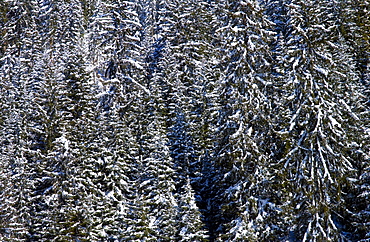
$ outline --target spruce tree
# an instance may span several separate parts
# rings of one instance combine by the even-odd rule
[[[216,132],[214,136],[216,149],[213,154],[215,165],[213,193],[213,198],[210,198],[210,205],[213,212],[213,231],[220,241],[235,241],[256,240],[257,236],[271,239],[274,233],[273,226],[268,218],[269,214],[264,210],[275,210],[273,197],[268,192],[269,175],[268,164],[269,150],[268,137],[271,132],[269,117],[270,102],[268,96],[270,83],[271,54],[269,50],[269,44],[273,41],[272,24],[265,15],[263,6],[256,1],[245,2],[244,1],[218,3],[216,11],[218,19],[218,28],[215,32],[219,42],[218,46],[219,50],[218,58],[221,75],[215,89],[218,96],[219,115]],[[262,233],[270,230],[270,233]]]
[[[337,241],[345,240],[346,236],[342,231],[342,221],[344,201],[343,193],[351,186],[349,182],[350,178],[354,176],[355,161],[351,155],[352,145],[360,130],[356,123],[359,119],[356,113],[359,95],[357,83],[358,77],[352,55],[347,52],[346,44],[343,38],[339,33],[339,27],[335,20],[337,12],[335,10],[336,3],[329,1],[320,2],[314,1],[293,1],[287,4],[289,17],[283,45],[279,59],[282,66],[276,68],[281,77],[280,92],[282,103],[276,103],[279,115],[275,128],[284,146],[281,154],[282,158],[277,164],[277,176],[281,179],[282,196],[286,196],[286,202],[282,207],[285,218],[293,224],[290,228],[292,237],[298,240],[307,241],[318,241],[331,239]]]
[[[1,195],[1,212],[2,216],[1,225],[2,229],[1,234],[1,238],[6,241],[22,241],[33,238],[35,225],[39,222],[36,216],[37,203],[34,196],[36,181],[38,175],[38,162],[34,157],[39,141],[34,131],[35,123],[32,116],[34,109],[32,105],[34,94],[34,80],[31,74],[33,67],[34,50],[32,41],[37,35],[37,31],[32,13],[32,7],[29,2],[25,1],[16,2],[10,1],[2,5],[2,9],[4,16],[2,19],[3,26],[1,60],[0,69],[2,95],[1,106],[2,110],[1,119],[1,125],[2,133],[1,137],[2,151],[2,186],[4,186]]]
[[[34,72],[38,79],[38,95],[35,99],[35,104],[37,108],[37,120],[43,124],[38,131],[42,138],[43,146],[39,147],[40,153],[39,158],[40,162],[39,168],[42,175],[38,181],[37,196],[39,208],[38,213],[41,223],[36,228],[38,239],[42,241],[51,240],[61,240],[82,239],[89,240],[88,234],[90,217],[84,208],[93,199],[91,195],[96,188],[85,182],[89,163],[93,162],[89,148],[91,140],[92,129],[91,102],[92,86],[87,84],[89,80],[89,76],[85,71],[83,55],[81,50],[82,40],[81,35],[83,31],[79,21],[82,17],[81,5],[76,1],[55,3],[51,2],[41,3],[39,15],[40,27],[43,31],[42,37],[45,50],[40,55],[37,68]]]
[[[357,112],[358,116],[357,125],[362,131],[353,139],[351,153],[356,162],[355,166],[357,170],[357,176],[346,196],[346,209],[351,212],[345,217],[346,223],[344,230],[349,234],[351,234],[350,238],[357,241],[367,241],[370,237],[368,230],[370,219],[368,215],[369,211],[369,155],[369,112],[369,87],[370,83],[369,66],[370,51],[369,46],[369,38],[368,33],[370,29],[370,19],[368,15],[369,9],[369,1],[342,1],[337,5],[341,8],[338,9],[340,21],[340,32],[350,48],[347,47],[347,52],[352,54],[356,65],[356,69],[359,73],[359,84],[358,82],[359,91],[362,95],[358,99]]]
[[[187,180],[189,176],[195,177],[192,172],[196,173],[195,164],[198,160],[196,156],[196,149],[193,144],[189,122],[194,122],[189,116],[190,112],[199,119],[201,107],[191,101],[202,97],[198,94],[203,90],[199,83],[205,80],[196,80],[195,76],[200,77],[201,73],[201,68],[191,63],[192,55],[197,55],[199,59],[204,58],[200,53],[198,45],[203,45],[196,32],[205,30],[201,22],[204,13],[200,3],[194,3],[171,1],[160,1],[155,3],[151,12],[146,11],[142,19],[145,32],[143,43],[149,45],[146,61],[147,73],[147,84],[152,95],[156,101],[164,122],[163,128],[168,136],[168,145],[170,149],[174,172],[172,176],[176,185],[174,195],[177,204],[182,203],[181,207],[176,205],[176,213],[184,214],[185,204],[182,200],[182,194],[188,194]],[[185,231],[182,226],[188,227],[193,225],[176,222],[176,236],[194,237],[198,239],[205,238],[200,217],[195,216],[196,227],[199,231],[190,229]],[[198,25],[199,29],[187,24],[193,22]],[[182,53],[187,53],[181,57]],[[192,210],[197,208],[187,208]],[[193,21],[196,17],[197,21]]]

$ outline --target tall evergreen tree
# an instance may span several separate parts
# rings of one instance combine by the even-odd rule
[[[360,77],[362,81],[368,89],[369,85],[369,78],[368,63],[370,56],[370,42],[368,34],[370,27],[370,19],[368,15],[369,9],[369,1],[339,1],[336,7],[339,14],[338,19],[340,19],[340,29],[341,33],[351,47],[348,51],[352,52],[354,56],[356,63],[357,68],[360,73]]]
[[[343,38],[339,33],[339,27],[336,22],[335,2],[329,1],[320,2],[314,1],[293,1],[288,4],[288,30],[284,36],[285,42],[279,59],[283,65],[276,70],[281,74],[281,98],[282,102],[277,104],[279,112],[276,129],[284,146],[281,159],[277,168],[277,177],[284,178],[281,182],[283,195],[287,201],[282,207],[287,220],[292,221],[291,236],[297,240],[308,241],[334,240],[339,241],[345,240],[345,234],[341,231],[344,199],[343,194],[350,185],[347,178],[353,177],[355,161],[350,154],[354,140],[360,131],[356,124],[359,119],[356,113],[356,106],[359,95],[357,87],[358,77],[354,64],[352,56],[346,52],[346,44]]]
[[[187,209],[196,210],[196,208],[189,208],[185,209],[185,204],[190,205],[182,201],[184,193],[188,196],[194,196],[186,185],[189,176],[193,176],[190,166],[194,166],[197,160],[195,156],[196,151],[192,143],[189,127],[189,109],[195,109],[196,104],[192,100],[191,96],[201,91],[201,87],[195,82],[201,82],[205,80],[197,81],[195,77],[202,75],[201,68],[191,63],[192,58],[191,55],[199,51],[197,45],[203,45],[197,37],[195,32],[204,30],[200,22],[203,21],[202,17],[205,13],[198,2],[159,1],[153,3],[153,9],[151,13],[146,12],[144,28],[146,41],[144,43],[150,43],[146,61],[148,86],[158,105],[157,107],[162,115],[165,122],[163,127],[166,131],[169,138],[169,145],[174,169],[173,178],[176,184],[176,188],[174,192],[174,197],[181,206],[177,206],[176,212],[180,214],[186,213]],[[199,214],[194,216],[192,221],[183,221],[176,225],[177,230],[182,230],[177,232],[178,236],[193,238],[199,240],[205,239]],[[199,25],[199,29],[187,26],[188,24],[193,22]],[[198,114],[200,116],[200,107],[196,106]],[[191,229],[185,230],[181,227],[194,228],[198,230]],[[180,59],[181,53],[187,53]],[[193,21],[196,17],[199,21]],[[197,57],[204,58],[202,55]]]
[[[3,27],[1,61],[1,86],[2,92],[1,107],[3,111],[1,115],[1,125],[2,133],[1,137],[2,155],[3,160],[2,165],[2,183],[4,186],[1,195],[1,202],[2,226],[1,238],[6,241],[20,241],[33,238],[34,228],[39,221],[35,215],[36,203],[34,193],[36,184],[37,172],[37,160],[33,159],[34,153],[38,144],[38,140],[33,131],[34,123],[32,114],[33,106],[32,107],[34,81],[30,75],[34,64],[32,61],[34,57],[33,39],[37,36],[37,31],[32,13],[32,7],[30,3],[26,1],[10,1],[2,6],[6,13],[2,20]]]
[[[219,58],[219,64],[222,74],[216,87],[216,92],[220,109],[215,138],[216,148],[214,152],[215,168],[213,195],[209,202],[213,212],[213,230],[218,240],[229,241],[257,240],[256,236],[268,238],[273,234],[266,210],[274,211],[274,202],[269,194],[267,185],[270,174],[267,168],[269,155],[268,144],[268,137],[270,132],[269,115],[270,104],[268,98],[268,91],[270,83],[271,54],[269,50],[269,44],[273,41],[272,24],[264,14],[264,7],[257,1],[218,2],[217,16],[219,24],[216,33],[218,37]],[[270,229],[272,233],[262,233]]]
[[[360,127],[362,132],[358,135],[352,144],[352,154],[355,158],[357,171],[358,176],[353,188],[348,192],[347,199],[347,208],[351,213],[352,216],[347,217],[347,221],[351,221],[353,227],[349,225],[346,226],[347,231],[352,234],[353,240],[364,241],[370,239],[370,234],[368,230],[370,220],[369,213],[370,209],[369,196],[369,150],[369,111],[370,104],[369,100],[370,80],[369,70],[370,46],[368,33],[370,29],[370,19],[368,15],[369,9],[369,1],[341,1],[339,6],[341,33],[350,47],[346,51],[353,54],[356,65],[356,68],[359,73],[359,89],[362,94],[358,101],[357,111],[359,120],[357,120],[357,127]]]
[[[43,145],[39,147],[40,175],[38,182],[37,195],[39,208],[38,215],[41,222],[35,229],[37,239],[42,241],[51,240],[61,240],[84,239],[89,240],[88,233],[90,216],[83,207],[87,207],[96,188],[85,183],[86,175],[90,163],[94,162],[91,158],[90,142],[93,128],[91,106],[92,85],[87,84],[90,76],[85,72],[84,59],[81,49],[83,29],[80,20],[82,16],[82,9],[80,3],[76,1],[58,3],[52,1],[41,3],[39,15],[40,27],[43,31],[41,36],[45,50],[39,54],[38,66],[34,71],[34,75],[37,79],[38,95],[35,101],[37,120],[43,124],[37,131]]]

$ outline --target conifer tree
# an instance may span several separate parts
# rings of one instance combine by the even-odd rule
[[[280,55],[283,66],[278,68],[282,76],[281,103],[277,105],[280,114],[276,129],[284,146],[281,160],[277,170],[277,177],[283,178],[281,187],[287,202],[282,207],[287,220],[292,221],[291,236],[301,241],[318,241],[330,239],[341,241],[346,239],[339,226],[343,210],[344,198],[342,194],[350,185],[348,181],[353,175],[355,162],[351,154],[351,145],[360,130],[356,123],[359,119],[356,113],[357,100],[359,96],[357,87],[358,75],[354,67],[353,57],[345,51],[347,45],[339,33],[334,8],[336,3],[329,1],[320,2],[314,1],[292,1],[288,5],[289,21],[288,30],[284,36],[285,42]]]
[[[37,175],[37,161],[33,156],[38,144],[37,138],[33,133],[34,123],[32,115],[33,107],[32,105],[34,80],[30,74],[32,72],[33,64],[32,60],[34,56],[32,42],[36,35],[35,20],[32,15],[32,8],[29,2],[25,1],[9,1],[5,4],[2,4],[2,10],[6,11],[2,20],[3,28],[1,43],[2,45],[0,71],[2,96],[1,103],[2,112],[1,117],[1,125],[2,133],[0,142],[2,146],[2,185],[4,186],[1,195],[1,210],[2,218],[1,225],[2,229],[1,234],[1,239],[5,241],[20,241],[33,238],[34,228],[38,222],[38,218],[34,216],[37,205],[35,201],[34,193]]]
[[[204,225],[201,219],[201,215],[198,207],[195,200],[195,195],[193,190],[191,186],[190,179],[187,179],[186,185],[183,186],[178,194],[177,201],[178,199],[178,215],[177,219],[178,235],[177,234],[178,241],[208,241],[208,236],[206,235],[207,231],[204,229]]]
[[[351,155],[355,161],[355,165],[357,176],[352,185],[351,189],[348,190],[346,198],[346,211],[350,211],[345,218],[345,225],[343,230],[350,234],[349,238],[358,241],[365,241],[370,238],[368,230],[370,220],[368,215],[369,209],[368,195],[369,187],[368,165],[369,155],[369,121],[369,87],[370,83],[369,68],[368,64],[370,55],[368,30],[370,29],[370,18],[368,17],[369,5],[369,1],[339,1],[337,10],[339,14],[340,24],[340,32],[347,44],[346,48],[346,52],[351,54],[355,62],[355,67],[359,74],[359,79],[357,84],[360,95],[357,100],[356,111],[357,116],[356,125],[360,130],[358,134],[352,138]]]
[[[269,75],[271,66],[270,61],[269,43],[273,40],[273,33],[269,31],[272,27],[270,22],[264,14],[264,8],[256,1],[238,1],[218,3],[217,15],[219,24],[216,32],[219,43],[219,64],[222,74],[216,87],[219,106],[219,116],[215,138],[216,147],[214,154],[216,170],[213,191],[214,195],[210,200],[214,215],[213,220],[218,222],[214,224],[213,232],[218,234],[218,240],[233,241],[253,240],[253,236],[264,236],[268,238],[270,234],[261,234],[271,226],[269,220],[264,217],[269,215],[263,210],[274,210],[273,201],[268,193],[268,188],[266,184],[270,175],[267,166],[269,151],[267,138],[270,132],[268,112],[270,105],[268,98],[268,89],[271,84]]]
[[[91,120],[91,85],[87,85],[89,78],[84,69],[84,61],[81,49],[81,40],[82,26],[78,24],[82,16],[81,6],[77,1],[57,3],[52,1],[41,4],[39,15],[40,27],[43,32],[43,37],[44,52],[40,53],[37,67],[34,71],[34,75],[38,78],[37,86],[38,94],[35,101],[37,120],[43,124],[38,131],[43,145],[39,147],[40,175],[36,192],[39,209],[37,214],[41,222],[36,228],[38,239],[43,241],[50,240],[68,240],[82,238],[88,240],[89,216],[83,207],[87,205],[93,189],[84,182],[88,163],[93,162],[88,149],[93,126]]]
[[[337,4],[337,12],[339,12],[340,26],[340,32],[348,43],[348,46],[352,46],[347,50],[352,53],[354,56],[356,63],[357,70],[360,71],[360,77],[362,81],[368,89],[369,85],[369,79],[368,62],[370,54],[370,42],[368,34],[370,27],[370,17],[368,16],[369,10],[369,1],[338,1]]]
[[[158,240],[169,240],[176,237],[176,232],[178,228],[176,225],[177,203],[174,196],[175,189],[174,174],[174,169],[171,157],[170,156],[164,131],[165,131],[159,120],[153,120],[153,122],[148,124],[148,130],[144,134],[147,138],[141,141],[145,149],[142,163],[143,175],[141,179],[141,184],[140,191],[142,204],[148,207],[149,228],[153,231],[152,235]]]
[[[189,189],[186,185],[186,180],[195,173],[194,165],[197,161],[196,154],[197,150],[193,147],[189,122],[195,122],[188,116],[193,114],[199,119],[201,107],[190,100],[202,97],[195,93],[202,90],[199,84],[202,80],[197,81],[195,76],[199,77],[202,75],[201,68],[191,63],[192,58],[191,55],[197,55],[199,59],[205,57],[198,55],[199,49],[196,45],[203,45],[197,37],[196,31],[205,31],[203,26],[200,22],[204,13],[200,6],[200,2],[194,3],[171,1],[159,1],[153,5],[154,10],[149,15],[146,11],[145,23],[144,27],[147,40],[143,43],[150,43],[150,51],[147,55],[146,62],[148,72],[147,81],[152,94],[157,101],[160,113],[164,115],[163,119],[165,120],[163,128],[167,131],[169,139],[169,147],[171,151],[171,159],[173,159],[173,165],[174,172],[172,176],[176,184],[175,196],[176,202],[182,204],[182,208],[176,208],[176,213],[182,214],[186,203],[183,203],[181,194],[188,194]],[[193,237],[199,239],[206,237],[202,228],[200,217],[195,217],[196,221],[191,221],[197,224],[198,231],[189,229],[185,231],[181,226],[193,226],[182,223],[176,223],[176,229],[184,232],[177,231],[177,236],[182,236]],[[188,26],[189,23],[199,24],[199,30],[192,26]],[[182,53],[187,53],[181,57]],[[152,36],[148,35],[152,32]]]
[[[212,42],[212,30],[216,27],[209,23],[213,21],[211,5],[204,1],[169,1],[167,10],[169,18],[163,28],[167,32],[163,33],[165,37],[165,49],[162,60],[162,66],[168,87],[167,92],[167,110],[169,117],[167,121],[172,156],[176,164],[178,176],[177,185],[180,194],[186,191],[186,180],[190,178],[198,206],[205,208],[209,187],[206,182],[208,171],[212,167],[208,164],[213,145],[210,135],[211,123],[215,122],[215,118],[211,121],[211,111],[208,107],[214,105],[207,97],[207,89],[211,89],[210,83],[218,73],[214,70],[214,56]]]

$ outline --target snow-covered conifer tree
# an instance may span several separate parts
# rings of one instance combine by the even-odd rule
[[[213,231],[221,241],[244,241],[258,238],[273,238],[273,226],[267,217],[272,214],[265,211],[275,211],[273,196],[268,191],[269,175],[268,164],[269,151],[268,138],[270,131],[269,117],[270,103],[268,95],[271,84],[270,80],[271,56],[269,44],[273,41],[272,24],[265,15],[263,6],[257,1],[231,1],[229,2],[219,2],[216,11],[218,19],[218,28],[215,32],[219,42],[218,47],[219,51],[218,59],[222,74],[215,88],[220,109],[217,129],[214,135],[216,148],[213,155],[215,160],[215,172],[213,192],[213,197],[209,201],[213,211]],[[269,234],[261,232],[270,230]]]
[[[346,198],[346,205],[344,209],[351,212],[344,217],[344,230],[349,234],[351,234],[350,239],[358,241],[365,241],[370,239],[369,227],[370,223],[369,210],[370,212],[369,193],[370,189],[369,182],[369,154],[370,150],[369,129],[369,110],[370,104],[369,100],[370,92],[370,67],[369,63],[370,55],[370,41],[368,33],[370,28],[369,5],[369,1],[339,1],[337,12],[339,12],[340,26],[340,32],[347,43],[346,52],[351,53],[355,62],[356,69],[359,74],[359,79],[357,85],[361,94],[357,100],[356,111],[358,119],[354,125],[360,129],[359,133],[352,137],[352,148],[350,153],[354,158],[358,176],[353,183],[353,187],[347,191]]]
[[[181,188],[177,198],[178,202],[178,219],[177,217],[178,236],[177,234],[178,241],[199,241],[199,242],[208,240],[207,232],[204,228],[204,225],[202,221],[201,214],[195,200],[195,195],[193,190],[191,186],[190,179],[187,179],[186,184]]]
[[[203,44],[196,33],[199,31],[205,31],[202,18],[205,13],[200,4],[194,2],[190,3],[186,2],[168,1],[155,1],[151,12],[147,11],[143,19],[144,35],[146,39],[143,43],[149,46],[149,52],[146,59],[147,73],[147,84],[157,103],[156,109],[160,110],[160,114],[165,116],[161,118],[165,120],[163,128],[165,129],[169,139],[168,145],[171,151],[171,159],[173,163],[174,172],[172,178],[176,183],[176,203],[182,203],[182,196],[179,194],[183,194],[188,176],[194,176],[192,172],[196,173],[195,169],[191,170],[190,165],[194,168],[197,161],[196,152],[201,152],[199,147],[198,151],[193,147],[192,134],[191,126],[188,122],[195,122],[194,117],[200,120],[200,113],[201,107],[190,100],[197,100],[202,101],[201,93],[203,90],[200,83],[204,82],[202,70],[202,66],[198,66],[191,62],[192,58],[191,55],[197,55],[199,59],[205,58],[199,52],[199,47]],[[199,239],[204,232],[199,218],[197,228],[200,231],[188,230],[186,236],[194,236]],[[200,27],[198,29],[189,25],[191,22]],[[176,229],[184,231],[178,224]],[[178,230],[177,234],[182,234]]]
[[[37,131],[43,145],[38,147],[40,176],[38,177],[36,194],[39,207],[37,214],[40,218],[40,223],[35,230],[38,239],[43,241],[50,240],[68,240],[80,238],[88,238],[89,222],[90,218],[83,207],[89,202],[89,195],[95,189],[84,182],[91,155],[88,144],[90,144],[93,126],[91,109],[92,105],[91,95],[93,86],[88,84],[89,76],[85,71],[83,54],[81,50],[83,29],[81,24],[82,10],[80,3],[76,1],[58,2],[39,2],[39,11],[32,14],[38,16],[41,44],[44,49],[38,53],[38,57],[35,61],[36,65],[32,74],[37,81],[37,92],[34,99],[35,111],[35,120],[41,123]]]
[[[35,26],[35,20],[32,15],[32,5],[27,1],[9,1],[2,4],[2,26],[3,25],[1,43],[2,48],[0,57],[1,99],[1,124],[2,134],[0,140],[3,158],[1,167],[2,181],[3,188],[1,194],[1,239],[5,241],[20,241],[32,238],[35,232],[34,228],[39,221],[35,215],[37,205],[34,194],[38,165],[34,157],[38,143],[33,131],[34,124],[32,114],[34,109],[32,105],[34,81],[31,77],[30,73],[32,72],[34,55],[33,40],[37,34],[37,30]]]
[[[348,178],[353,177],[355,165],[354,159],[350,154],[355,137],[359,134],[359,128],[356,124],[359,118],[356,112],[359,95],[358,84],[358,75],[354,65],[353,56],[346,51],[346,44],[343,38],[339,33],[339,27],[335,19],[338,13],[335,9],[335,2],[329,1],[292,1],[287,4],[289,17],[287,23],[288,30],[284,35],[285,42],[280,50],[279,60],[282,65],[278,67],[282,76],[280,84],[281,103],[276,103],[279,115],[276,124],[276,130],[282,142],[282,157],[276,170],[277,179],[281,179],[282,196],[286,196],[286,202],[282,207],[287,220],[291,220],[291,236],[299,240],[308,241],[318,241],[330,239],[341,241],[346,239],[340,225],[344,200],[343,193],[350,186]]]

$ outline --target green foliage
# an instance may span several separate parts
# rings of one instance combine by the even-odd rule
[[[369,240],[369,154],[370,150],[369,101],[369,1],[268,0],[222,1],[184,0],[82,0],[45,1],[5,0],[0,3],[0,241],[365,241]]]

